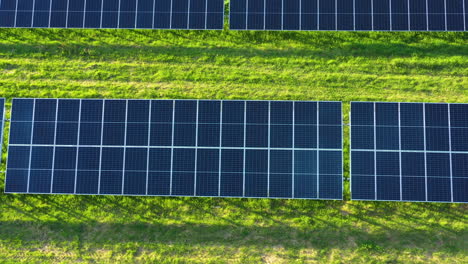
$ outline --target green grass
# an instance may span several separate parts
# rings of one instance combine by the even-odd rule
[[[0,29],[0,95],[9,99],[17,97],[118,98],[176,98],[306,100],[338,100],[344,102],[346,123],[348,119],[349,101],[397,101],[468,102],[468,33],[363,33],[341,32],[268,32],[110,30],[32,30]],[[243,199],[189,198],[5,195],[0,195],[0,263],[84,262],[221,263],[281,263],[348,262],[395,263],[468,263],[468,206],[459,204]],[[348,140],[345,140],[345,177],[349,178],[347,157],[349,150]],[[3,175],[0,175],[0,188],[3,189]]]

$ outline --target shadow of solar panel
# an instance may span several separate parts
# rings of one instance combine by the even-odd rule
[[[352,31],[467,31],[467,15],[468,3],[464,0],[453,0],[449,1],[439,0],[381,0],[377,1],[371,0],[338,0],[334,1],[326,0],[268,0],[262,1],[230,0],[230,28],[234,30],[301,30]]]
[[[468,109],[466,104],[405,103],[383,103],[351,102],[351,195],[354,200],[416,201],[427,202],[455,202],[464,203],[468,201],[468,190],[466,186],[466,179],[468,175],[465,156],[468,156],[467,140],[468,136],[467,123]]]
[[[96,0],[92,1],[80,0],[67,1],[63,0],[0,0],[0,27],[37,28],[106,28],[171,29],[222,29],[224,17],[224,0]]]
[[[72,99],[13,99],[9,159],[7,165],[6,192],[117,195],[153,195],[319,199],[342,199],[342,127],[340,102],[250,101],[189,100],[112,100]]]

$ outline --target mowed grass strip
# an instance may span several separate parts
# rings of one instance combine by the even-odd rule
[[[15,97],[68,98],[167,98],[305,100],[338,100],[344,102],[344,121],[348,123],[349,101],[395,101],[468,102],[468,33],[274,32],[195,31],[0,29],[0,96],[10,100]],[[195,263],[305,263],[324,262],[339,263],[362,262],[385,263],[468,263],[468,207],[462,204],[410,203],[248,199],[72,196],[52,195],[0,195],[0,262],[23,263],[61,262],[108,263],[122,262]],[[345,126],[345,178],[349,177],[347,156],[349,149],[348,130]],[[6,157],[7,134],[4,141],[3,162]],[[3,190],[3,174],[0,185]]]

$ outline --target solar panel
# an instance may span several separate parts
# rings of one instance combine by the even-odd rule
[[[391,103],[351,102],[351,195],[353,200],[417,201],[426,202],[457,202],[464,203],[468,202],[468,104],[420,103]]]
[[[223,29],[224,19],[224,0],[95,0],[91,1],[81,0],[0,0],[0,27],[31,28],[128,28],[151,29]]]
[[[14,99],[13,104],[5,191],[9,193],[41,193],[74,194],[183,196],[248,197],[323,199],[342,199],[342,135],[341,102],[259,101],[175,100],[106,100],[76,99]]]
[[[2,149],[3,137],[3,133],[4,123],[5,117],[4,119],[5,111],[5,100],[4,98],[0,98],[0,162],[1,160]]]
[[[466,31],[468,23],[468,0],[230,0],[230,28],[234,30],[329,30],[352,31]]]

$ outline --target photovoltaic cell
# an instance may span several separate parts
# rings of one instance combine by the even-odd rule
[[[151,29],[222,29],[224,17],[224,0],[95,0],[91,1],[81,0],[0,0],[0,27],[37,28],[128,28]]]
[[[182,196],[249,197],[318,199],[342,199],[342,126],[340,102],[257,101],[177,100],[113,100],[67,99],[13,99],[10,140],[5,191],[9,193],[31,193]]]
[[[234,30],[319,30],[360,31],[466,31],[468,22],[467,8],[468,10],[468,0],[330,0],[230,0],[230,28]]]
[[[351,195],[354,200],[414,201],[429,202],[451,202],[464,203],[468,201],[468,172],[467,168],[468,160],[468,104],[418,103],[395,103],[351,102]]]

